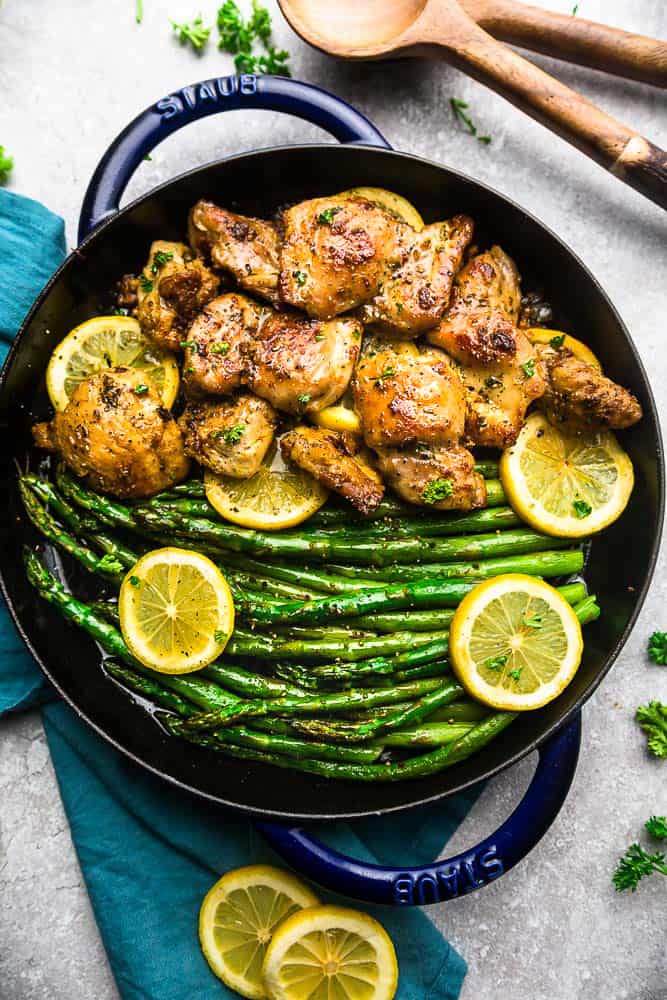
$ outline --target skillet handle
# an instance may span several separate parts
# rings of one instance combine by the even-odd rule
[[[139,115],[114,140],[98,164],[84,197],[79,223],[78,237],[80,243],[103,221],[118,212],[120,199],[131,177],[146,155],[168,136],[192,122],[204,117],[226,111],[260,109],[292,114],[326,130],[341,142],[356,142],[390,148],[383,136],[367,118],[347,103],[327,91],[313,85],[282,77],[247,75],[208,79],[186,87],[162,98]]]
[[[426,866],[409,868],[387,867],[360,862],[336,852],[298,827],[288,827],[275,823],[257,822],[257,827],[271,845],[295,870],[329,890],[370,903],[402,905],[423,905],[441,902],[467,894],[486,885],[508,871],[528,854],[550,827],[565,801],[577,766],[581,737],[581,717],[578,713],[569,724],[552,737],[540,748],[538,766],[524,797],[509,818],[492,834],[472,849]]]

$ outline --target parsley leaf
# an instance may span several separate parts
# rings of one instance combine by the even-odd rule
[[[667,866],[664,855],[659,852],[650,855],[639,843],[633,843],[626,851],[624,855],[620,858],[612,879],[614,885],[617,891],[623,891],[629,889],[634,892],[642,878],[656,872],[667,875]]]
[[[5,184],[13,168],[14,164],[13,158],[5,153],[4,147],[0,145],[0,184]]]
[[[509,658],[509,654],[505,654],[494,657],[490,657],[485,660],[483,664],[487,669],[494,671],[500,671],[507,663]]]
[[[427,504],[431,505],[453,495],[453,480],[446,478],[436,478],[429,483],[422,492],[422,500]]]
[[[532,378],[535,374],[535,360],[531,358],[521,365],[522,370],[527,378]]]
[[[557,348],[563,345],[565,338],[565,334],[559,334],[551,338],[549,342],[553,348]]]
[[[139,577],[135,575],[131,575],[133,576],[130,576],[129,581],[132,586],[136,588],[141,586],[141,581]]]
[[[221,342],[221,343],[213,345],[210,349],[210,353],[220,355],[224,357],[229,353],[230,347],[229,343],[225,342]]]
[[[196,52],[202,52],[208,42],[212,28],[204,27],[202,17],[200,14],[192,23],[178,23],[171,21],[173,30],[177,33],[180,44],[183,45],[190,43]]]
[[[171,252],[158,251],[154,256],[151,268],[151,273],[156,276],[161,269],[167,263],[174,258],[174,254]]]
[[[214,630],[214,638],[215,642],[219,643],[223,643],[228,638],[228,634],[222,630]]]
[[[241,439],[245,431],[245,425],[240,424],[229,428],[214,432],[213,436],[222,438],[227,445],[236,445]]]
[[[153,290],[153,283],[145,274],[141,274],[139,278],[139,285],[142,292],[148,293]]]
[[[585,501],[579,499],[574,501],[572,505],[576,516],[579,519],[584,519],[592,513],[592,506]]]
[[[384,381],[396,375],[396,373],[394,368],[389,365],[384,368],[383,372],[374,379],[375,383],[381,387],[384,385]]]
[[[307,276],[305,272],[299,270],[293,270],[292,275],[296,282],[299,286],[303,286],[307,280]]]
[[[638,707],[635,718],[646,735],[648,749],[655,757],[667,758],[667,704],[663,704],[656,700],[652,700],[647,705]]]
[[[468,108],[468,103],[453,97],[450,100],[450,104],[455,117],[464,127],[468,133],[476,138],[481,143],[488,145],[492,142],[492,137],[488,135],[479,136],[477,133],[477,128],[470,117],[466,112]]]
[[[518,682],[521,676],[523,668],[515,668],[508,672],[509,677]]]
[[[667,632],[656,631],[649,637],[648,648],[648,653],[650,658],[656,663],[660,665],[667,665]]]
[[[148,393],[149,389],[148,385],[141,383],[136,386],[134,390],[135,394],[139,396],[144,395]]]
[[[298,403],[305,406],[310,402],[311,396],[308,394],[302,394],[298,396]]]
[[[335,214],[341,211],[341,207],[331,207],[324,210],[318,215],[317,219],[318,225],[332,225]]]
[[[654,839],[661,840],[667,840],[667,817],[663,816],[652,816],[645,822],[645,827],[647,831]]]
[[[271,43],[271,17],[269,11],[254,0],[250,17],[245,21],[240,9],[234,0],[226,0],[217,12],[217,25],[220,38],[218,48],[235,56],[234,63],[237,72],[241,74],[259,72],[290,77],[290,72],[288,64],[289,54],[286,50],[277,50]],[[253,54],[253,46],[256,40],[266,49],[261,55]]]

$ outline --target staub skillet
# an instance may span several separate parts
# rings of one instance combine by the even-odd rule
[[[496,192],[450,168],[392,150],[371,123],[348,105],[318,88],[282,78],[243,76],[208,80],[166,96],[135,119],[113,143],[98,166],[84,200],[79,233],[81,244],[54,276],[27,316],[4,368],[1,382],[3,539],[0,560],[3,592],[20,632],[45,674],[81,717],[116,748],[166,780],[220,804],[254,815],[273,844],[293,866],[325,885],[352,896],[385,903],[420,904],[450,898],[485,884],[519,861],[543,835],[564,801],[576,766],[580,734],[580,708],[610,668],[628,636],[643,601],[654,567],[663,516],[663,453],[656,411],[646,375],[626,328],[596,280],[570,250],[539,221]],[[605,613],[587,632],[584,660],[571,686],[551,705],[522,717],[498,740],[466,762],[421,781],[361,787],[228,759],[165,736],[143,709],[102,674],[98,649],[86,635],[69,627],[54,610],[36,598],[23,573],[21,548],[39,541],[22,515],[16,487],[16,463],[25,466],[30,450],[30,423],[45,411],[44,372],[52,348],[77,323],[99,311],[119,275],[141,269],[151,239],[181,239],[188,209],[198,198],[210,198],[249,215],[271,214],[279,205],[360,185],[373,185],[395,190],[414,202],[428,222],[462,211],[476,218],[478,244],[498,240],[518,262],[526,289],[543,288],[562,328],[571,329],[591,345],[609,375],[630,388],[642,402],[645,418],[622,438],[635,466],[637,483],[629,507],[621,519],[593,543],[586,576]],[[505,824],[475,849],[424,869],[383,869],[340,857],[290,822],[385,814],[447,797],[511,765],[537,747],[541,760],[525,798]],[[328,130],[343,144],[278,147],[242,154],[187,172],[119,211],[119,200],[134,170],[153,147],[182,126],[203,116],[228,110],[257,108],[294,114]],[[50,552],[51,566],[69,574]]]

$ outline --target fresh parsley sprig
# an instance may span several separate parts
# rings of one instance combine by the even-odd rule
[[[0,184],[5,184],[14,166],[14,162],[12,157],[5,153],[4,147],[0,145]]]
[[[635,716],[636,720],[646,735],[648,749],[652,755],[661,758],[667,758],[667,705],[653,699],[647,705],[638,707]]]
[[[663,666],[667,665],[667,632],[655,631],[650,637],[648,643],[648,653],[650,658],[656,663]]]
[[[178,39],[181,45],[185,45],[190,44],[196,52],[201,53],[207,45],[212,28],[204,26],[202,16],[200,15],[190,23],[179,23],[171,21],[172,28],[177,33]]]
[[[218,48],[235,56],[234,62],[237,73],[251,73],[260,72],[274,75],[291,76],[288,64],[289,54],[286,50],[277,50],[271,41],[271,18],[268,10],[259,4],[257,0],[253,0],[251,13],[246,22],[235,0],[227,0],[218,10],[217,23],[220,38]],[[265,51],[259,54],[253,52],[254,43],[258,41]]]

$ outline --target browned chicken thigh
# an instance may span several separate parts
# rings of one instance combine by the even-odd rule
[[[178,350],[189,325],[206,303],[215,296],[219,287],[219,279],[199,259],[193,259],[192,251],[184,244],[156,240],[151,246],[147,265],[140,276],[136,292],[137,298],[137,317],[143,331],[154,343],[163,348],[174,351]]]
[[[179,427],[162,404],[157,391],[143,380],[146,376],[139,370],[118,368],[106,370],[83,381],[74,391],[66,408],[57,414],[51,422],[36,425],[32,430],[36,445],[59,453],[67,465],[78,475],[84,477],[93,488],[121,498],[148,497],[186,478],[189,468]]]
[[[305,426],[300,426],[282,436],[280,443],[283,456],[308,472],[329,489],[348,499],[353,506],[363,514],[370,514],[377,508],[384,494],[384,487],[380,478],[364,456],[358,439],[355,435]]]
[[[473,221],[466,216],[456,216],[450,220],[426,226],[420,233],[415,233],[405,225],[401,230],[402,257],[400,265],[387,268],[377,295],[359,309],[359,315],[363,322],[384,333],[397,337],[412,339],[437,324],[449,303],[453,280],[461,265],[464,252],[472,237]]]
[[[361,329],[358,320],[342,318],[323,322],[305,319],[293,313],[278,313],[272,312],[260,325],[256,334],[248,346],[248,362],[247,383],[255,393],[271,402],[277,409],[296,414],[315,413],[337,401],[344,393],[350,381],[361,343]]]
[[[255,335],[265,309],[244,295],[230,292],[214,299],[206,305],[187,331],[183,368],[184,387],[189,396],[208,394],[226,395],[243,384],[247,367],[247,350],[250,339]]]
[[[483,477],[475,472],[473,455],[461,445],[451,445],[431,448],[414,446],[406,449],[378,449],[378,467],[388,485],[406,502],[439,510],[469,510],[485,506],[486,500],[486,487]]]
[[[413,344],[367,337],[362,356],[354,373],[353,386],[354,406],[360,420],[364,440],[369,447],[403,447],[414,443],[429,444],[458,443],[464,431],[465,409],[464,390],[445,353],[434,349],[419,349]]]
[[[192,209],[189,220],[189,239],[194,250],[211,262],[213,266],[231,275],[241,288],[273,303],[277,302],[279,239],[275,227],[266,221],[233,213],[208,201],[201,200]]]
[[[273,440],[278,417],[274,409],[266,401],[251,394],[244,394],[235,399],[209,400],[189,403],[178,422],[183,434],[186,453],[203,465],[217,473],[239,479],[249,478],[256,473]]]
[[[523,424],[526,411],[531,402],[542,395],[545,389],[544,369],[535,350],[523,332],[516,328],[520,306],[520,281],[514,262],[498,246],[471,259],[456,277],[450,306],[440,323],[427,334],[427,339],[447,352],[454,360],[466,392],[466,434],[473,444],[502,448],[514,442]]]
[[[540,357],[544,362],[547,374],[547,389],[540,402],[550,421],[572,431],[580,431],[604,429],[623,429],[631,426],[642,418],[642,408],[634,395],[602,374],[592,366],[578,359],[567,349],[544,345],[539,348]]]
[[[402,257],[399,234],[410,229],[395,219],[389,212],[362,198],[332,196],[303,201],[285,211],[282,216],[284,239],[280,252],[280,296],[283,301],[319,319],[329,319],[358,306],[375,296],[379,291],[386,268],[392,261],[399,265]]]

